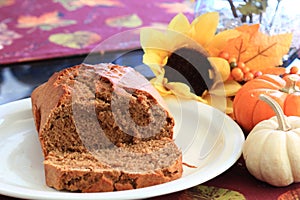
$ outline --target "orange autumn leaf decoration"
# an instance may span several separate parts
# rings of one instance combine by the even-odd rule
[[[76,23],[76,21],[72,20],[64,20],[59,12],[55,11],[51,12],[47,12],[40,16],[20,16],[18,19],[18,28],[33,28],[37,27],[43,30],[51,30],[58,27],[70,25]]]
[[[245,25],[235,28],[242,33],[239,37],[234,38],[228,41],[227,45],[225,45],[223,50],[229,53],[233,57],[237,58],[237,61],[243,62],[251,69],[263,71],[266,73],[279,74],[284,73],[282,69],[276,67],[282,64],[282,58],[289,50],[292,38],[292,34],[282,34],[271,36],[263,33],[259,31],[259,23],[254,25]]]
[[[269,74],[278,75],[282,75],[286,73],[286,68],[284,67],[271,67],[267,68],[261,69],[262,74]]]

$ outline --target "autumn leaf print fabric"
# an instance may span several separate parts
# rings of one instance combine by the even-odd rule
[[[0,65],[25,61],[48,59],[60,57],[88,54],[92,51],[102,42],[116,34],[142,27],[155,25],[162,27],[166,26],[169,20],[173,18],[176,12],[180,11],[192,18],[194,1],[178,0],[157,0],[151,1],[129,0],[49,0],[45,1],[35,0],[0,0]],[[129,45],[111,46],[107,46],[101,51],[122,50],[130,48],[138,48],[139,40],[135,42],[130,41]]]

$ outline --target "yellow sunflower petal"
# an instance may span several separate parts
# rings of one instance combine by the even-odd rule
[[[140,32],[140,43],[145,53],[155,53],[158,55],[163,57],[168,55],[169,54],[169,50],[167,47],[170,42],[167,34],[164,32],[160,30],[153,28],[142,28]]]
[[[233,102],[231,98],[226,98],[227,102],[227,106],[225,112],[225,113],[230,114],[234,113],[233,112]]]
[[[204,103],[208,103],[205,100],[191,92],[189,86],[183,83],[179,82],[171,82],[166,84],[165,83],[165,88],[166,87],[175,95],[180,98],[191,99],[199,101]]]
[[[181,13],[180,13],[176,15],[171,21],[168,26],[168,29],[182,33],[188,33],[190,31],[191,27],[191,26],[186,16]]]
[[[207,101],[207,104],[211,105],[213,107],[218,109],[223,112],[225,112],[227,108],[226,99],[226,97],[224,96],[220,96],[212,94],[207,92],[208,93],[204,93],[206,94],[201,97],[206,101]]]
[[[154,78],[150,80],[151,83],[156,89],[160,94],[161,96],[165,96],[173,94],[172,93],[172,91],[166,89],[162,83],[157,81],[157,78]]]
[[[166,64],[167,60],[167,56],[163,57],[157,54],[157,52],[148,52],[143,55],[143,63],[144,63],[149,66],[153,73],[157,76],[157,75],[162,73],[162,66],[163,66]]]
[[[220,79],[223,81],[227,80],[230,74],[230,66],[227,60],[224,59],[219,57],[208,57],[208,59],[210,63],[214,69],[214,76],[213,78],[215,81]]]
[[[163,85],[168,82],[167,78],[164,77],[165,73],[165,72],[164,68],[161,68],[160,72],[157,74],[155,79],[154,79],[156,83],[159,83]]]
[[[230,97],[235,95],[237,91],[241,88],[241,85],[237,82],[233,80],[228,80],[223,83],[224,82],[218,82],[214,84],[209,92],[209,93],[213,95]]]
[[[142,28],[140,32],[140,43],[143,49],[146,48],[154,48],[163,47],[163,45],[166,39],[165,36],[165,34],[161,31],[157,29],[153,28]]]
[[[162,96],[166,96],[172,94],[172,92],[165,87],[166,82],[167,84],[167,80],[168,79],[164,78],[164,70],[163,68],[160,74],[157,74],[156,78],[154,78],[150,80],[151,84],[155,87]]]
[[[226,90],[226,96],[235,96],[237,92],[242,86],[237,82],[233,80],[228,80],[224,82],[225,92]]]
[[[165,65],[167,63],[167,59],[170,52],[169,50],[165,48],[166,44],[168,44],[168,39],[164,33],[156,29],[149,28],[145,28],[141,30],[140,35],[140,42],[142,47],[144,51],[143,59],[143,63],[147,64],[151,69],[156,76],[161,73],[161,67]]]
[[[213,38],[216,32],[219,21],[219,16],[218,12],[208,12],[196,18],[192,23],[192,37],[201,45],[205,47]]]
[[[162,73],[162,67],[160,65],[154,64],[150,64],[146,65],[148,66],[156,77],[160,74]]]

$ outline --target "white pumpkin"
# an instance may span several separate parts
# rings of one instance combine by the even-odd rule
[[[287,186],[294,182],[300,182],[300,117],[294,116],[285,117],[279,105],[272,98],[265,95],[260,96],[260,98],[271,106],[276,113],[276,116],[261,122],[255,126],[246,138],[243,148],[243,155],[248,171],[255,177],[260,180],[268,183],[274,186]]]

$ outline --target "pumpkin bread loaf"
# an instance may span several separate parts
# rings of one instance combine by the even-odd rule
[[[96,65],[90,65],[82,64],[66,69],[54,74],[48,81],[34,90],[31,97],[34,118],[45,160],[44,164],[46,181],[47,185],[59,190],[65,190],[87,192],[100,192],[132,189],[150,186],[166,182],[180,178],[182,174],[182,154],[172,139],[173,135],[174,120],[165,106],[162,99],[146,78],[137,72],[133,68],[104,63]]]

